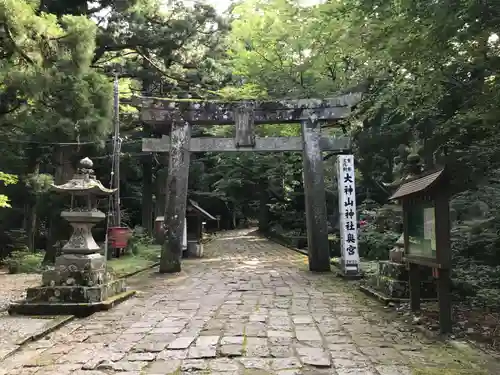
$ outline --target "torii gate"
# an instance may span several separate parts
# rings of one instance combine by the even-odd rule
[[[169,159],[165,216],[165,240],[160,268],[161,273],[179,272],[181,267],[182,241],[187,198],[190,152],[269,152],[302,151],[309,262],[309,270],[317,272],[330,271],[330,263],[327,224],[327,214],[324,182],[323,151],[330,151],[340,154],[348,153],[351,145],[348,137],[329,137],[321,135],[320,127],[323,122],[347,118],[350,114],[352,107],[361,100],[361,93],[350,93],[329,99],[282,100],[265,102],[253,101],[227,102],[180,100],[145,97],[138,97],[133,100],[141,109],[141,117],[142,121],[153,126],[165,136],[161,138],[143,138],[142,152],[170,152]],[[302,137],[255,137],[255,124],[281,124],[301,122]],[[235,138],[191,138],[191,125],[204,125],[236,125]]]

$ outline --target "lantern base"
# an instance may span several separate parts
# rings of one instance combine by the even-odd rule
[[[106,270],[106,259],[100,254],[93,254],[63,254],[56,259],[55,267],[44,272],[41,286],[26,289],[26,300],[13,303],[9,308],[10,313],[32,315],[61,314],[86,315],[99,310],[111,308],[116,302],[134,294],[127,291],[125,279],[115,279],[114,275]]]
[[[14,315],[35,315],[39,316],[48,315],[74,315],[78,317],[84,317],[99,311],[107,310],[135,295],[136,291],[130,290],[111,296],[104,300],[96,302],[85,302],[81,303],[69,302],[51,302],[23,300],[11,303],[8,310],[9,314]],[[39,288],[30,288],[33,289],[43,289],[36,292],[38,293],[43,293],[46,289],[44,286]],[[99,295],[103,293],[95,293]]]
[[[110,272],[106,272],[106,260],[104,256],[97,253],[91,254],[63,254],[57,257],[54,267],[44,272],[42,278],[42,286],[52,287],[59,286],[71,286],[75,285],[92,287],[114,280],[113,276]]]

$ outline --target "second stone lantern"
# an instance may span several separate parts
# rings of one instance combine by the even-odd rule
[[[133,291],[127,292],[124,279],[116,279],[107,267],[105,257],[101,253],[101,249],[95,241],[92,234],[92,227],[101,221],[105,219],[105,214],[96,208],[96,198],[100,196],[110,196],[115,190],[105,188],[94,174],[92,161],[88,158],[84,158],[80,162],[76,173],[72,179],[63,185],[51,185],[52,190],[61,194],[69,194],[71,199],[70,209],[62,212],[61,216],[73,227],[73,232],[69,240],[62,249],[62,254],[56,258],[54,267],[44,272],[41,286],[27,289],[27,299],[10,304],[9,313],[32,314],[68,314],[85,315],[95,311],[109,308],[118,302],[132,295]]]

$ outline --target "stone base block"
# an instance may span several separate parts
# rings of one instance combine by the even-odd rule
[[[41,302],[72,303],[94,303],[103,301],[114,295],[122,293],[126,291],[126,284],[124,279],[118,279],[104,284],[93,286],[83,286],[79,285],[69,286],[45,286],[30,288],[27,289],[27,295],[26,299],[29,301]]]
[[[47,287],[80,285],[81,286],[87,286],[91,287],[103,284],[105,280],[109,280],[111,275],[106,276],[105,259],[102,255],[98,253],[92,254],[64,254],[56,258],[55,267],[44,272],[42,279],[42,285]]]
[[[193,241],[188,241],[187,246],[187,253],[188,257],[199,258],[203,257],[203,244]]]
[[[380,261],[378,264],[378,274],[381,276],[387,277],[395,280],[408,281],[409,276],[406,264],[404,264],[388,261]]]
[[[361,273],[356,272],[348,273],[345,272],[341,270],[338,270],[337,272],[337,276],[342,278],[346,280],[359,280],[364,278],[364,275]]]
[[[334,264],[337,268],[337,276],[343,278],[347,280],[358,280],[363,278],[364,277],[363,272],[359,269],[360,265],[358,264],[355,268],[353,267],[349,267],[352,268],[348,270],[347,271],[344,263],[344,259],[340,258],[340,260],[338,263]]]
[[[388,298],[395,300],[404,300],[409,299],[409,282],[407,281],[397,280],[386,276],[378,275],[373,275],[368,279],[366,284]],[[437,298],[436,282],[432,281],[421,281],[421,299],[433,299]]]
[[[13,302],[9,307],[8,314],[15,315],[73,315],[79,317],[84,317],[99,311],[107,310],[135,295],[136,291],[132,290],[130,291],[126,291],[106,299],[98,302],[80,303],[48,302],[38,302],[26,300]]]
[[[409,275],[407,265],[405,264],[389,261],[378,261],[378,274],[383,277],[387,277],[391,279],[403,281],[409,281]],[[420,279],[423,281],[433,282],[432,270],[428,267],[419,267]]]
[[[409,298],[408,281],[403,281],[380,275],[373,275],[367,280],[367,284],[377,290],[381,292],[386,296],[390,298],[405,299]]]

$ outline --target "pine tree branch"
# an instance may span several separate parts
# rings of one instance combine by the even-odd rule
[[[7,37],[11,43],[13,47],[20,55],[23,59],[31,65],[35,64],[33,60],[17,45],[13,37],[7,24],[3,22],[3,28]]]

